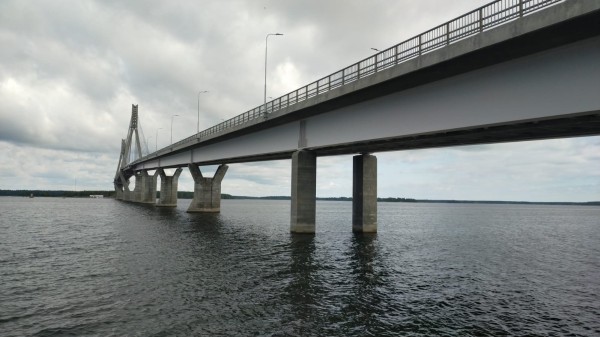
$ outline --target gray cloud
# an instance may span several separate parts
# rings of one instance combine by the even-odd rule
[[[200,98],[200,126],[204,129],[263,103],[264,43],[266,33],[280,32],[286,35],[269,38],[268,96],[277,97],[375,53],[370,48],[385,48],[488,2],[467,0],[448,1],[434,0],[369,1],[345,0],[287,2],[270,0],[248,1],[48,1],[0,1],[0,183],[0,188],[68,188],[75,179],[81,187],[110,189],[122,137],[126,134],[131,104],[139,104],[141,124],[151,148],[164,146],[170,142],[171,115],[179,114],[173,121],[173,141],[184,138],[196,131],[198,90],[210,90]],[[523,196],[527,198],[561,198],[558,189],[572,188],[569,199],[599,198],[599,176],[593,168],[600,162],[597,137],[514,145],[507,144],[378,154],[380,166],[380,196],[482,198]],[[251,195],[289,194],[289,161],[232,165],[223,185],[224,193]],[[351,191],[351,157],[319,158],[318,194],[325,196],[349,195]],[[185,173],[180,184],[186,190],[192,190],[191,178]],[[528,181],[538,189],[523,190]]]

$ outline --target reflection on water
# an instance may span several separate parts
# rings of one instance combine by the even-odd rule
[[[185,200],[173,209],[102,200],[27,199],[7,198],[0,201],[0,304],[0,330],[3,336],[98,336],[198,335],[223,336],[424,336],[567,335],[600,336],[600,209],[591,207],[488,205],[379,204],[379,232],[375,234],[352,234],[349,202],[318,202],[316,235],[290,235],[289,230],[289,201],[224,200],[221,214],[187,214]]]

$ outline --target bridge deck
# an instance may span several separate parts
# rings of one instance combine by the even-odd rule
[[[533,117],[526,114],[510,121],[484,120],[478,123],[466,123],[464,127],[451,126],[434,129],[391,134],[383,132],[372,134],[365,138],[348,141],[334,140],[328,143],[316,141],[321,135],[315,135],[317,128],[322,133],[335,133],[335,124],[325,123],[330,112],[342,119],[351,118],[347,111],[358,105],[368,108],[362,113],[369,115],[368,107],[391,96],[487,69],[510,61],[530,57],[580,41],[599,42],[595,37],[600,36],[600,4],[596,1],[568,0],[523,17],[511,17],[511,21],[494,28],[489,25],[472,36],[452,35],[451,23],[476,14],[482,16],[483,10],[479,9],[418,36],[420,40],[443,27],[448,34],[439,35],[432,41],[447,41],[436,45],[419,44],[430,48],[399,62],[389,63],[392,48],[397,61],[402,43],[343,70],[331,75],[257,108],[131,163],[129,169],[183,166],[190,162],[205,164],[227,163],[290,158],[292,153],[300,148],[313,150],[319,155],[328,155],[500,142],[600,134],[600,99],[586,95],[590,92],[600,92],[597,76],[598,68],[597,61],[584,70],[583,81],[571,85],[586,85],[582,99],[587,101],[559,114],[537,115]],[[226,146],[245,149],[234,153],[227,150]],[[253,148],[244,145],[250,138],[254,139]],[[367,120],[362,119],[356,128],[363,128]],[[403,122],[395,117],[388,122]],[[359,70],[362,64],[364,72],[361,78]],[[272,146],[271,142],[281,142],[280,146]],[[348,83],[344,83],[344,78],[353,79]],[[594,54],[598,49],[588,48]],[[268,114],[263,118],[265,107]]]

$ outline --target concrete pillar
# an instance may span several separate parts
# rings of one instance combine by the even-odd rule
[[[156,171],[161,176],[161,184],[160,197],[158,202],[155,206],[164,207],[176,207],[177,205],[178,179],[182,171],[182,168],[177,168],[173,176],[167,176],[164,171],[165,170],[161,168]]]
[[[377,232],[377,157],[367,154],[353,156],[353,201],[352,228],[353,232],[370,233]]]
[[[142,172],[138,171],[139,172],[135,172],[134,176],[135,180],[135,186],[133,191],[131,194],[131,200],[129,201],[137,202],[141,202],[142,194],[142,189],[144,184],[143,182],[144,178],[142,174]]]
[[[310,151],[301,150],[294,153],[292,157],[291,198],[291,216],[290,231],[293,233],[300,233],[315,234],[316,204],[316,155]]]
[[[131,201],[132,199],[132,193],[129,188],[129,184],[130,184],[129,180],[125,178],[123,174],[121,172],[120,177],[122,184],[123,190],[122,199],[120,200],[127,201]]]
[[[141,173],[141,192],[139,202],[144,203],[151,204],[155,204],[156,202],[157,176],[159,174],[155,171],[154,175],[149,175],[147,170],[143,170]]]
[[[115,200],[123,200],[123,186],[116,183],[114,184],[115,192]]]
[[[187,211],[188,212],[220,212],[221,190],[221,182],[228,168],[228,165],[220,165],[215,173],[213,178],[204,178],[198,165],[194,164],[188,164],[189,168],[195,183],[193,199]]]

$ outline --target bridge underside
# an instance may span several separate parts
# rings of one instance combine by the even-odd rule
[[[516,124],[491,126],[473,129],[448,131],[440,133],[424,134],[387,139],[381,139],[322,147],[308,148],[303,149],[312,151],[318,156],[325,156],[344,155],[358,153],[369,153],[420,149],[459,146],[526,141],[548,139],[593,136],[600,135],[600,110],[563,118],[525,122]],[[202,165],[214,165],[226,163],[239,163],[290,159],[297,150],[287,151],[249,156],[201,161]],[[178,167],[178,164],[171,167]]]
[[[331,146],[321,149],[312,149],[320,156],[337,155],[351,153],[361,153],[391,151],[470,145],[549,139],[600,135],[600,111],[591,112],[564,118],[527,122],[509,125],[502,125],[463,130],[448,131],[441,133],[426,134],[396,138],[387,140],[376,140],[359,143]]]

